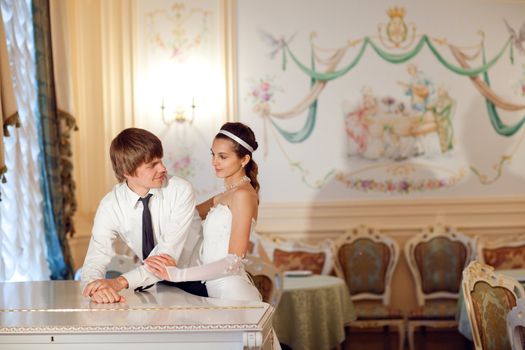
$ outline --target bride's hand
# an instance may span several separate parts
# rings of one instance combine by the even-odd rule
[[[176,260],[170,256],[166,254],[162,254],[160,255],[152,256],[148,258],[144,261],[147,269],[158,277],[164,280],[169,280],[169,275],[167,271],[166,266],[176,266]]]

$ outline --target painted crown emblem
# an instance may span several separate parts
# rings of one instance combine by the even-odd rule
[[[402,19],[405,15],[406,14],[406,10],[402,7],[399,7],[395,6],[387,10],[387,12],[388,16],[392,19],[397,17]]]

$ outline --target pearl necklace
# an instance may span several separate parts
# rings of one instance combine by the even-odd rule
[[[246,182],[251,182],[250,178],[245,175],[242,177],[236,182],[230,185],[225,185],[224,188],[225,188],[225,192],[237,187],[241,185]]]

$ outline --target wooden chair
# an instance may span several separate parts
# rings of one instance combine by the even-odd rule
[[[507,330],[507,316],[513,307],[516,306],[516,300],[525,296],[525,292],[522,286],[514,279],[505,275],[496,273],[492,267],[481,263],[473,260],[463,272],[463,290],[467,312],[469,317],[475,348],[477,350],[503,350],[512,349]]]
[[[345,280],[356,310],[357,320],[350,323],[349,327],[364,328],[374,328],[391,326],[397,328],[399,335],[399,349],[403,349],[405,340],[405,319],[401,311],[390,308],[391,283],[394,270],[398,263],[400,252],[398,244],[391,238],[381,234],[376,230],[362,226],[348,232],[335,242],[335,263],[341,278]]]
[[[458,327],[455,319],[463,269],[471,261],[474,251],[473,241],[467,236],[450,227],[446,227],[442,225],[435,225],[410,238],[404,246],[404,251],[415,285],[418,307],[410,312],[407,318],[409,348],[414,350],[414,332],[417,327],[449,328]]]
[[[507,330],[512,350],[524,350],[525,346],[525,299],[521,298],[517,300],[517,305],[514,307],[512,309],[507,316]]]
[[[477,255],[477,259],[483,263],[492,266],[495,270],[506,269],[517,269],[525,268],[525,234],[520,234],[498,239],[486,237],[476,237]]]
[[[273,265],[256,256],[249,255],[245,258],[249,261],[245,265],[245,269],[252,279],[255,285],[261,294],[263,301],[270,304],[276,308],[282,295],[283,281],[283,273]]]
[[[277,268],[283,271],[304,270],[308,270],[315,274],[322,274],[327,275],[332,273],[334,268],[334,248],[332,240],[325,240],[318,243],[306,243],[299,241],[287,240],[276,238],[264,238],[259,241],[267,256]]]

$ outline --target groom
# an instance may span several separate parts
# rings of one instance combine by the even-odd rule
[[[110,156],[114,172],[119,182],[101,201],[96,213],[89,246],[82,270],[81,281],[86,285],[82,294],[97,303],[113,303],[126,301],[118,293],[124,289],[145,290],[160,280],[142,265],[115,278],[107,279],[104,274],[114,254],[113,243],[118,235],[142,261],[150,255],[168,254],[176,260],[178,266],[189,266],[197,252],[196,244],[200,235],[200,220],[195,209],[195,198],[191,184],[182,178],[167,175],[166,168],[162,162],[163,152],[161,141],[154,135],[146,130],[135,128],[129,128],[122,131],[111,143]],[[200,282],[183,282],[174,285],[190,293],[202,296],[207,296],[206,286]]]

